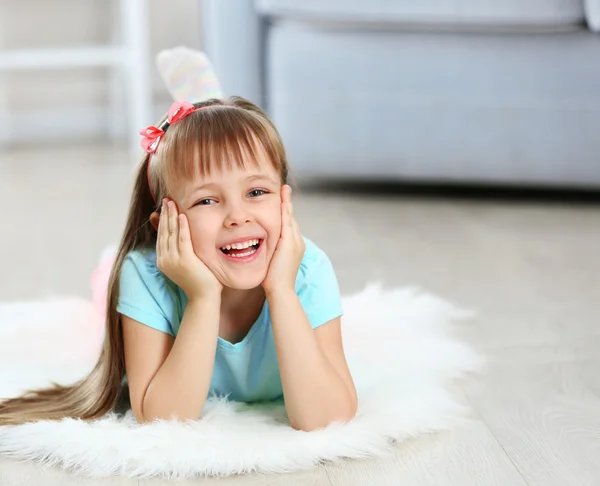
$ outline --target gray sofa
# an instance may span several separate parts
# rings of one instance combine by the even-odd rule
[[[282,134],[294,170],[298,175],[337,179],[368,178],[372,179],[600,188],[600,0],[204,0],[205,48],[213,62],[226,94],[242,94],[267,109]]]

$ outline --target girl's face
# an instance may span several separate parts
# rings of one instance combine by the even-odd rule
[[[234,168],[217,171],[208,176],[186,181],[179,186],[173,197],[180,213],[184,213],[188,218],[193,246],[196,254],[225,287],[243,290],[252,289],[262,284],[279,239],[281,231],[281,180],[278,172],[266,158],[262,156],[258,167],[245,169]]]

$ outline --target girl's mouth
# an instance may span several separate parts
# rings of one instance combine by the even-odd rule
[[[258,254],[262,246],[263,240],[261,239],[255,239],[219,248],[229,261],[246,262],[253,260]]]

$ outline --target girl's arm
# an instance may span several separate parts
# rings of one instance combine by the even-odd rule
[[[126,316],[122,316],[123,328],[123,337],[125,344],[125,361],[132,409],[139,422],[150,422],[156,419],[198,420],[207,397],[213,370],[219,327],[220,295],[212,299],[190,301],[186,307],[176,340],[169,335],[146,326]]]
[[[158,419],[197,420],[200,416],[207,397],[214,365],[219,324],[220,294],[216,294],[210,298],[191,300],[187,304],[178,334],[175,340],[169,335],[146,326],[126,316],[122,316],[126,366],[129,384],[131,405],[138,422],[148,422]]]
[[[357,407],[356,391],[343,352],[339,318],[334,319],[313,330],[295,290],[295,283],[305,250],[305,244],[293,214],[291,198],[291,188],[285,184],[281,190],[281,234],[263,285],[269,305],[286,409],[292,427],[306,431],[327,426],[334,421],[347,421],[354,417]]]
[[[354,417],[357,409],[357,395],[343,352],[339,317],[313,330],[296,293],[292,289],[267,294],[271,315],[275,343],[278,359],[286,409],[291,425],[296,429],[308,431],[323,427],[335,421],[348,421]]]

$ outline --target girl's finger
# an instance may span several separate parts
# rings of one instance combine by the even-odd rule
[[[298,241],[298,242],[302,242],[303,238],[297,220],[294,218],[292,218],[292,234],[294,235],[294,239]]]
[[[294,236],[298,237],[300,234],[299,226],[295,218],[292,215],[291,220],[291,228],[294,235]]]
[[[186,215],[182,213],[178,215],[179,227],[179,249],[181,254],[188,253],[193,250],[191,242],[191,237],[188,222]]]
[[[177,218],[178,216],[178,212],[174,202],[169,200],[168,205],[168,247],[169,251],[178,252],[178,240],[179,226]]]
[[[281,236],[284,237],[286,236],[289,229],[289,212],[288,207],[286,202],[282,202],[281,205]]]
[[[287,219],[290,230],[291,228],[292,230],[295,219],[293,210],[293,206],[291,202],[291,201],[287,203]]]
[[[168,224],[167,219],[167,209],[165,204],[165,200],[163,200],[159,220],[157,235],[157,256],[162,255],[166,255],[167,251],[167,240],[166,242],[167,233],[166,229]]]
[[[292,191],[291,186],[287,185],[284,185],[285,195],[285,202],[290,203],[291,203],[291,197]]]

